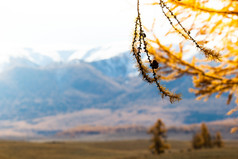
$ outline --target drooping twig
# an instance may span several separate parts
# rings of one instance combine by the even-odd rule
[[[137,62],[139,70],[142,75],[143,79],[147,81],[149,83],[155,83],[157,87],[160,92],[162,97],[166,96],[170,98],[170,102],[173,103],[173,102],[181,100],[181,95],[172,93],[167,89],[160,84],[157,73],[156,69],[158,69],[159,65],[159,64],[156,60],[152,60],[147,48],[148,47],[146,39],[146,35],[143,29],[140,13],[139,6],[139,0],[137,0],[137,9],[138,15],[136,19],[135,26],[134,36],[132,44],[132,51],[135,58]],[[141,57],[141,53],[145,53],[149,62],[152,72],[152,76],[151,78],[149,74],[150,72],[148,69],[143,63]]]
[[[195,45],[195,46],[203,52],[206,58],[213,60],[217,60],[219,61],[221,60],[221,56],[220,53],[217,52],[211,49],[205,47],[198,44],[196,40],[190,35],[190,31],[189,31],[186,29],[185,28],[178,19],[176,15],[173,12],[165,3],[163,0],[160,0],[160,2],[159,4],[161,8],[162,12],[168,20],[170,24],[175,30],[177,32],[181,35],[182,35],[186,40],[188,36],[189,41],[190,39]],[[178,28],[177,29],[171,19],[166,13],[164,9],[168,9],[167,10],[172,17],[176,20],[178,24],[182,29],[184,32],[183,34]]]

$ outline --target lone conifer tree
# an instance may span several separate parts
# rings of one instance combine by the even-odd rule
[[[214,145],[218,147],[219,147],[219,148],[224,146],[224,144],[222,140],[222,137],[220,132],[217,132],[215,138]]]
[[[201,128],[201,134],[204,140],[203,146],[206,148],[211,148],[212,146],[212,142],[210,133],[205,123],[202,123]]]
[[[196,133],[193,138],[192,145],[194,149],[198,149],[202,148],[204,144],[204,140],[201,134],[200,133]]]
[[[170,145],[166,143],[164,139],[165,139],[167,130],[166,129],[164,124],[161,119],[158,119],[156,123],[149,129],[149,133],[153,135],[152,140],[151,138],[152,144],[149,148],[153,154],[154,153],[159,154],[164,153],[165,149],[169,149],[170,147]]]

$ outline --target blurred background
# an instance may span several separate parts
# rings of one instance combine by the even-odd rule
[[[230,128],[234,126],[237,122],[234,116],[227,116],[226,112],[230,110],[226,105],[226,98],[222,96],[218,100],[213,97],[207,102],[195,100],[195,96],[187,90],[194,87],[190,77],[184,77],[172,82],[163,82],[171,90],[182,94],[183,100],[174,104],[165,99],[161,99],[155,85],[149,85],[141,79],[130,51],[136,14],[136,0],[93,0],[89,1],[75,0],[43,0],[39,1],[25,0],[9,0],[0,2],[0,113],[0,139],[49,140],[64,139],[71,140],[99,140],[148,138],[147,129],[160,117],[169,128],[168,137],[178,139],[190,139],[201,122],[208,122],[215,131],[219,130],[224,132],[224,136],[228,139],[237,137],[229,134]],[[162,18],[159,25],[161,33],[168,31],[169,23],[155,7],[146,5],[141,8],[143,24],[150,25],[154,22],[152,14]],[[165,44],[171,41],[171,37],[164,40]],[[191,55],[187,55],[187,60],[192,59]],[[150,2],[143,0],[142,4]],[[235,105],[233,100],[230,105]]]
[[[74,159],[78,158],[89,159],[101,158],[106,159],[154,159],[161,158],[172,159],[176,158],[187,159],[215,158],[224,159],[238,159],[237,142],[238,136],[232,128],[237,127],[237,101],[233,97],[237,98],[237,37],[237,1],[229,0],[178,0],[157,1],[153,0],[140,0],[140,16],[147,36],[155,49],[155,53],[150,52],[152,57],[159,62],[158,72],[162,79],[161,83],[172,92],[182,93],[182,100],[171,105],[168,98],[162,98],[155,84],[149,84],[143,80],[136,66],[136,62],[131,51],[137,13],[137,0],[9,0],[0,2],[0,159]],[[193,36],[201,46],[205,45],[215,50],[222,50],[222,55],[227,52],[225,63],[207,62],[199,49],[193,44],[186,41],[172,29],[170,23],[177,27],[176,17],[166,12],[169,17],[164,16],[158,3],[154,6],[148,3],[165,2],[177,16],[188,31],[185,37],[189,35]],[[196,100],[196,96],[188,90],[195,87],[209,86],[215,84],[211,97],[209,91],[205,91],[204,97],[209,96],[209,101]],[[224,78],[224,80],[211,80],[211,76]],[[165,81],[167,75],[177,80]],[[214,97],[217,92],[224,93],[218,98]],[[161,47],[156,43],[151,40],[155,39],[160,41]],[[190,9],[203,9],[194,13]],[[142,60],[149,66],[143,55]],[[186,73],[180,74],[184,68]],[[219,82],[224,86],[219,88]],[[205,11],[209,13],[200,14]],[[189,74],[193,76],[183,76]]]

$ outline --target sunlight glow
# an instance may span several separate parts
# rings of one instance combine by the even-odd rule
[[[205,6],[209,8],[212,8],[218,10],[222,9],[224,6],[224,2],[215,0],[209,0],[206,4],[205,2]]]
[[[15,48],[19,46],[27,47],[38,46],[85,45],[100,45],[110,42],[125,41],[130,39],[130,26],[133,25],[135,14],[135,10],[131,9],[130,0],[113,1],[111,0],[91,0],[89,1],[81,0],[22,0],[9,0],[0,2],[0,18],[1,22],[0,29],[0,51],[2,52],[1,46],[11,47]]]

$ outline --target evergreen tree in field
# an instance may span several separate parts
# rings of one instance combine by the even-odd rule
[[[201,134],[200,133],[196,133],[198,134],[195,134],[192,141],[192,145],[194,149],[199,149],[203,147],[204,141],[204,140]]]
[[[156,123],[150,128],[148,132],[151,134],[152,134],[152,140],[151,138],[152,143],[149,148],[150,149],[152,153],[159,154],[164,153],[165,150],[170,148],[170,145],[165,142],[166,134],[167,131],[164,124],[161,119],[158,119]]]
[[[222,137],[220,132],[217,132],[215,137],[214,144],[216,146],[220,148],[224,146],[224,144],[222,140]]]
[[[204,141],[203,146],[206,148],[211,148],[212,146],[212,141],[210,133],[205,123],[202,123],[201,128],[201,136],[202,136]]]
[[[213,142],[209,131],[208,128],[205,123],[202,123],[201,126],[201,132],[196,134],[193,138],[192,143],[193,148],[197,149],[202,148],[211,148],[215,145],[219,147],[222,147],[223,143],[221,138],[221,134],[219,132],[217,133],[214,141]]]

